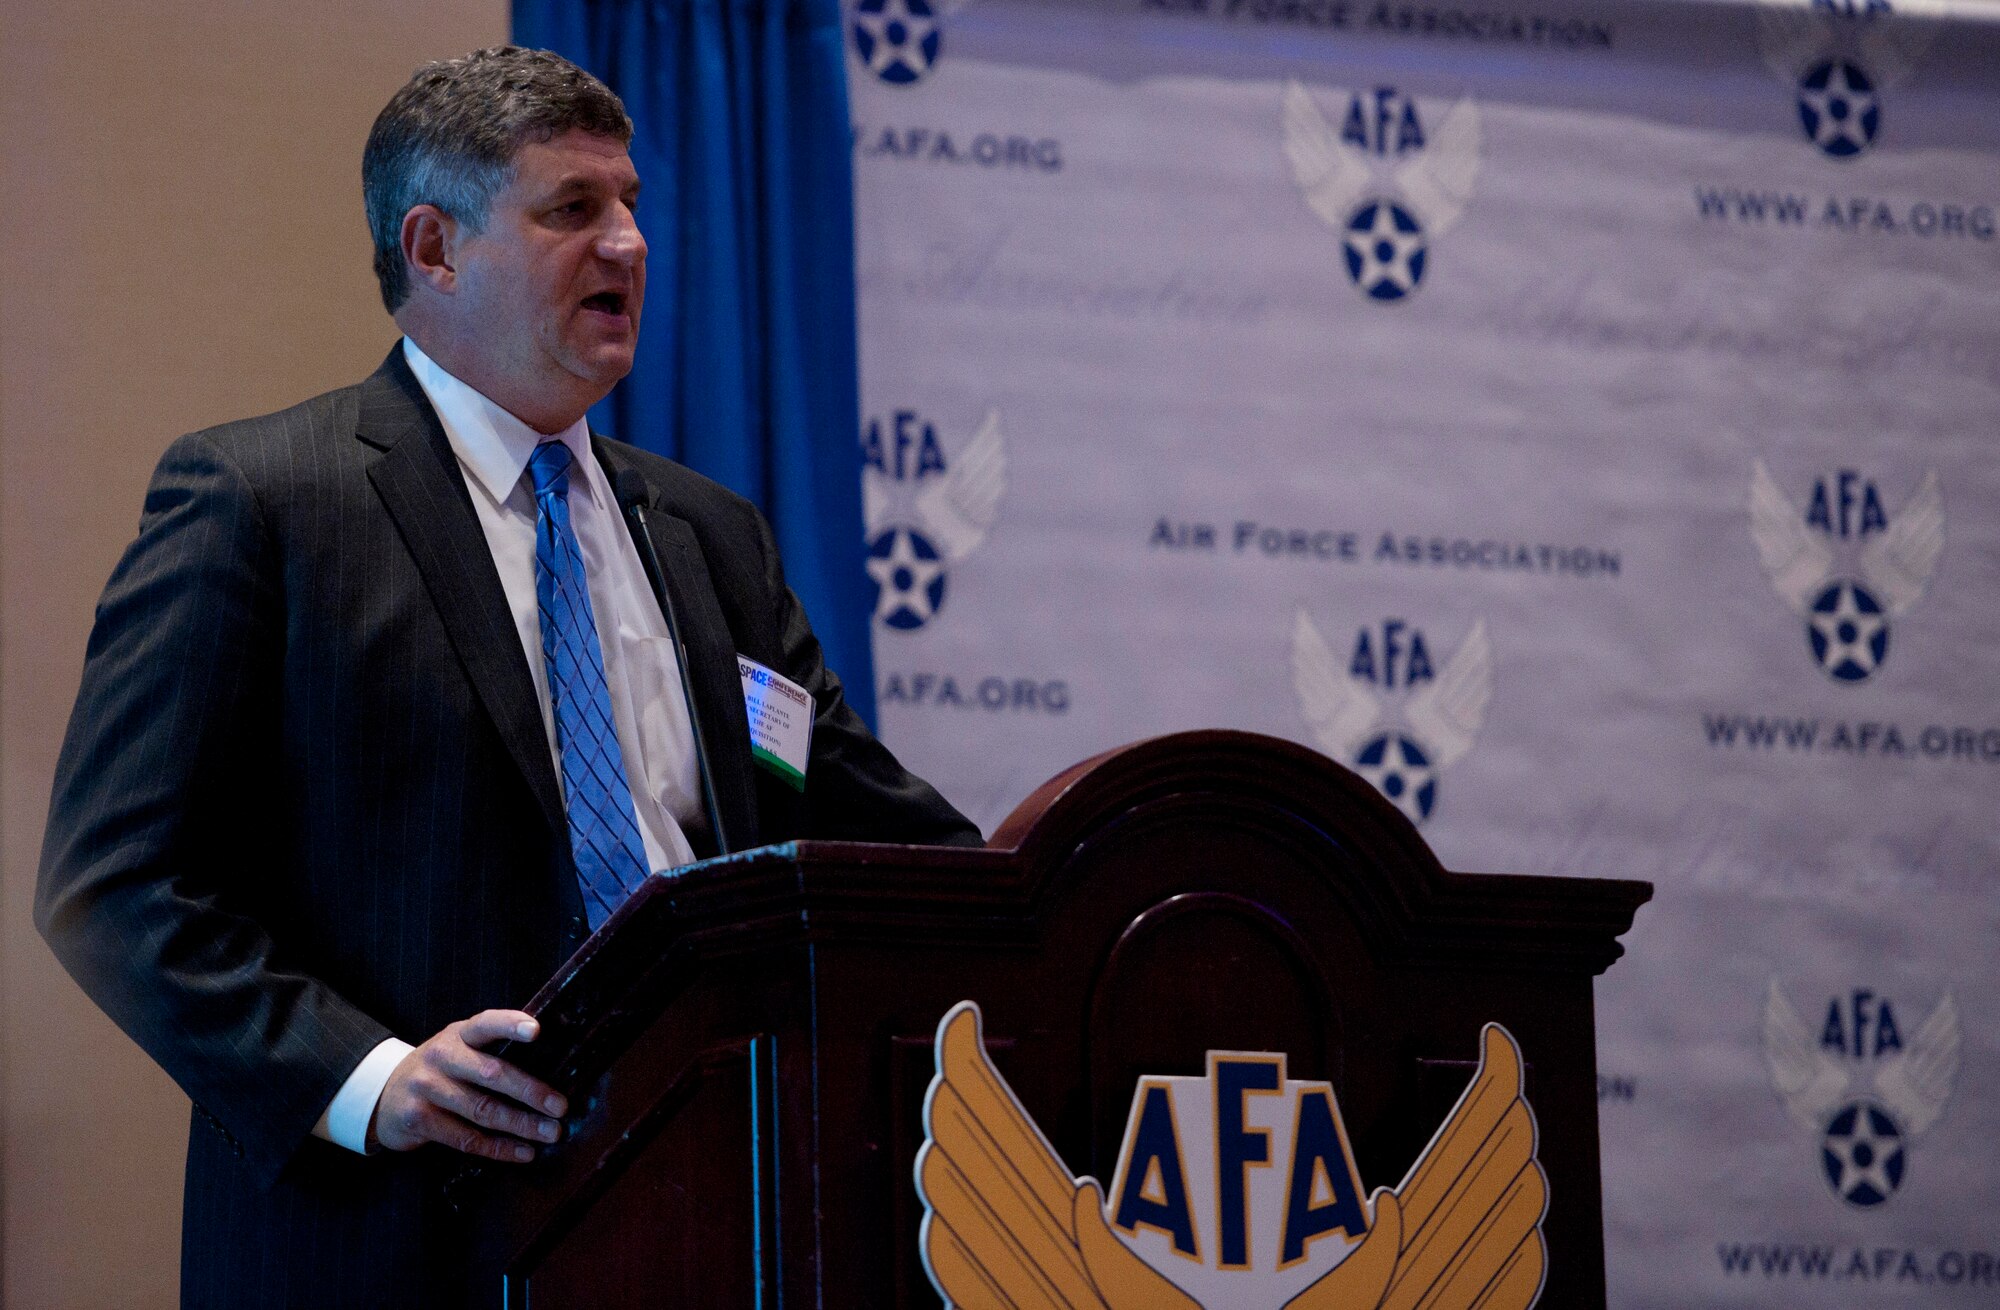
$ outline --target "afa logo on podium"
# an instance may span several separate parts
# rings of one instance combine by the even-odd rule
[[[1062,1306],[1077,1310],[1368,1310],[1390,1306],[1523,1310],[1536,1302],[1545,1283],[1548,1182],[1538,1158],[1539,1126],[1523,1094],[1521,1052],[1506,1028],[1485,1024],[1478,1073],[1398,1186],[1364,1195],[1337,1100],[1329,1083],[1289,1079],[1283,1053],[1210,1051],[1203,1075],[1139,1078],[1109,1195],[1094,1178],[1073,1176],[986,1055],[979,1008],[969,1000],[954,1007],[940,1023],[915,1178],[925,1206],[919,1245],[929,1277],[950,1307]]]
[[[1481,162],[1481,124],[1476,104],[1464,97],[1438,123],[1428,124],[1418,102],[1388,85],[1350,94],[1337,132],[1304,86],[1293,79],[1285,87],[1282,118],[1283,148],[1295,181],[1313,213],[1340,235],[1343,264],[1353,284],[1369,299],[1381,304],[1400,301],[1416,291],[1430,273],[1433,243],[1459,221],[1472,194]]]
[[[862,437],[864,526],[867,538],[866,569],[875,586],[875,620],[892,631],[913,632],[935,619],[947,599],[949,570],[977,550],[994,524],[1006,485],[1007,458],[998,409],[989,410],[979,427],[956,456],[948,460],[934,423],[912,409],[868,420]]]
[[[1831,1192],[1848,1205],[1865,1211],[1884,1205],[1906,1184],[1912,1145],[1941,1117],[1951,1098],[1960,1066],[1961,1024],[1956,1001],[1948,989],[1906,1044],[1892,998],[1862,988],[1831,997],[1817,1038],[1773,979],[1768,989],[1763,1020],[1763,1051],[1774,1089],[1791,1119],[1818,1139],[1818,1168]]]
[[[1890,651],[1892,621],[1923,597],[1944,544],[1944,505],[1936,472],[1930,470],[1891,518],[1877,484],[1853,469],[1841,469],[1817,478],[1803,513],[1788,499],[1760,459],[1753,466],[1749,495],[1750,531],[1766,573],[1779,596],[1804,620],[1807,645],[1818,667],[1837,683],[1863,683],[1878,673]]]
[[[1895,18],[1889,0],[1768,0],[1758,10],[1758,41],[1765,65],[1795,92],[1798,121],[1806,139],[1827,158],[1852,160],[1875,146],[1883,125],[1882,93],[1908,78],[1936,35],[1932,25]]]
[[[1293,682],[1303,715],[1322,752],[1361,773],[1415,824],[1428,820],[1437,806],[1440,774],[1471,750],[1484,721],[1492,690],[1492,654],[1483,619],[1476,621],[1454,654],[1439,668],[1424,630],[1401,619],[1386,618],[1378,628],[1359,627],[1349,657],[1342,662],[1302,608],[1295,612],[1292,645]],[[1391,693],[1400,692],[1400,723],[1390,719]]]

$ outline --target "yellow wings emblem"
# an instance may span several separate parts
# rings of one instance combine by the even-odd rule
[[[1203,1310],[1195,1301],[1132,1251],[1111,1229],[1097,1181],[1072,1177],[986,1056],[977,1005],[962,1001],[940,1022],[936,1071],[924,1107],[926,1142],[916,1162],[917,1185],[927,1208],[919,1240],[929,1276],[949,1305],[965,1310]],[[1284,1310],[1524,1310],[1536,1302],[1544,1281],[1546,1250],[1540,1227],[1547,1203],[1546,1176],[1535,1157],[1538,1127],[1522,1093],[1520,1051],[1504,1028],[1488,1023],[1482,1033],[1482,1063],[1471,1084],[1399,1187],[1378,1189],[1371,1201],[1368,1233],[1343,1261],[1288,1302]]]

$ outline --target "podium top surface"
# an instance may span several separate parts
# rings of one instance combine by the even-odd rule
[[[1204,729],[1141,741],[1079,763],[1052,778],[1018,806],[982,849],[819,841],[787,842],[708,860],[648,879],[529,1005],[537,1012],[591,962],[632,949],[650,963],[666,949],[739,950],[783,940],[833,941],[844,937],[987,940],[1028,939],[1045,907],[1096,871],[1101,850],[1144,833],[1165,838],[1166,855],[1149,863],[1149,874],[1196,889],[1229,889],[1256,859],[1235,849],[1273,840],[1300,851],[1378,950],[1390,957],[1460,966],[1505,963],[1511,968],[1599,974],[1623,953],[1618,940],[1652,892],[1651,883],[1618,879],[1456,872],[1443,869],[1410,821],[1362,778],[1318,753],[1281,739],[1238,731]]]

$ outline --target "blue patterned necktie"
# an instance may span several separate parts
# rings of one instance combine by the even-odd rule
[[[536,538],[536,586],[544,655],[562,768],[569,834],[589,925],[594,931],[647,876],[648,866],[612,715],[603,661],[578,541],[572,528],[567,494],[572,453],[561,441],[538,444],[528,464],[538,508]]]

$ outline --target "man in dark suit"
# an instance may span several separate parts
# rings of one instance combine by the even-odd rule
[[[502,48],[423,68],[378,118],[364,157],[364,185],[384,300],[406,335],[374,376],[286,411],[182,437],[161,460],[137,536],[104,592],[57,776],[37,898],[37,923],[72,974],[192,1097],[183,1247],[184,1305],[452,1305],[462,1296],[462,1253],[438,1187],[464,1155],[524,1162],[555,1135],[563,1098],[481,1047],[534,1037],[534,1020],[516,1009],[639,879],[715,847],[670,642],[612,489],[640,501],[687,644],[687,687],[708,735],[716,816],[736,848],[800,836],[975,845],[978,832],[930,788],[903,770],[850,710],[783,575],[767,524],[746,501],[669,461],[588,434],[582,417],[631,367],[643,300],[646,245],[636,225],[630,121],[609,89],[555,55]],[[737,658],[742,655],[811,696],[813,727],[803,789],[753,762]]]

